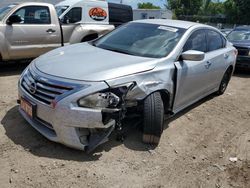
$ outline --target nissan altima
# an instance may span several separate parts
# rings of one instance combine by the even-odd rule
[[[143,142],[158,145],[163,129],[164,114],[173,115],[208,95],[215,93],[219,95],[224,93],[234,70],[237,51],[216,28],[198,23],[173,20],[164,20],[156,19],[152,20],[134,21],[122,26],[106,35],[94,41],[59,48],[39,57],[32,62],[21,75],[19,82],[19,94],[20,112],[27,122],[48,139],[77,149],[91,151],[99,145],[107,141],[109,136],[114,130],[121,131],[124,125],[124,118],[129,117],[131,114],[141,119],[143,123]]]

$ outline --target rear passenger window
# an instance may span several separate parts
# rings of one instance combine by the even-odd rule
[[[208,51],[212,51],[223,48],[224,47],[222,38],[220,34],[215,31],[209,30],[207,32],[208,49]]]
[[[67,24],[72,23],[76,23],[81,21],[82,17],[82,8],[78,7],[74,7],[76,8],[73,8],[64,16],[63,23]]]
[[[195,50],[203,52],[206,52],[206,35],[205,30],[200,30],[196,31],[190,36],[185,45],[183,49],[183,52],[190,50]]]

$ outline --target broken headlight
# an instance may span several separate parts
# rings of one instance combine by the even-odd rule
[[[101,93],[97,93],[87,96],[83,98],[78,101],[78,105],[82,107],[93,108],[113,108],[117,107],[120,102],[120,98],[118,96],[111,92],[105,92]]]
[[[113,87],[105,91],[100,92],[92,94],[88,96],[82,98],[78,101],[78,105],[81,107],[94,108],[117,108],[123,104],[126,96],[129,90],[131,90],[135,85],[134,81],[130,83],[128,83],[121,85]]]

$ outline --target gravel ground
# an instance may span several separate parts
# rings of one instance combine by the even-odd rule
[[[131,123],[131,127],[128,131],[126,140],[122,143],[115,140],[114,135],[109,142],[101,146],[92,154],[88,155],[83,152],[74,150],[49,141],[27,124],[19,114],[16,102],[17,96],[17,84],[19,76],[25,65],[0,66],[0,188],[15,187],[21,188],[26,187],[114,187],[158,187],[177,188],[188,187],[195,188],[207,187],[212,188],[227,187],[250,188],[250,182],[250,73],[243,72],[235,74],[231,81],[228,89],[224,95],[218,97],[210,96],[165,122],[166,126],[159,147],[154,149],[141,143],[141,132]]]

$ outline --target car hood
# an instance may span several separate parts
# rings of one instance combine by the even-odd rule
[[[250,48],[250,41],[249,40],[247,41],[241,41],[243,42],[235,41],[230,41],[237,49],[237,47]]]
[[[93,46],[88,43],[83,43],[81,44],[72,45],[54,50],[46,54],[41,56],[34,61],[35,67],[40,71],[46,74],[54,76],[77,80],[90,81],[100,81],[112,79],[128,75],[146,71],[151,70],[156,66],[157,59],[134,56],[120,53],[114,52],[96,47]]]

